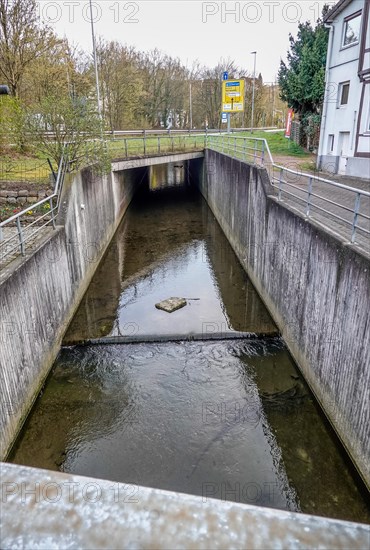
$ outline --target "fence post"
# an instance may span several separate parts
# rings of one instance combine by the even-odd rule
[[[56,228],[55,219],[53,207],[53,198],[50,198],[49,202],[50,206],[50,210],[52,223],[54,231]]]
[[[128,157],[128,151],[127,142],[127,138],[124,138],[125,152],[125,156],[127,160]]]
[[[157,139],[158,145],[158,152],[159,154],[161,150],[160,147],[160,138],[158,135]]]
[[[361,195],[362,194],[358,193],[356,195],[354,211],[354,216],[352,230],[351,243],[354,243],[356,235],[357,223],[359,213],[360,205]]]
[[[20,243],[20,247],[22,256],[26,255],[25,254],[24,243],[23,237],[23,233],[21,225],[19,215],[17,218],[17,225],[18,235]]]
[[[312,192],[312,188],[313,178],[311,177],[309,177],[308,193],[306,211],[306,217],[309,217],[310,215],[311,197]]]
[[[262,162],[262,166],[264,166],[265,152],[265,141],[262,141],[262,156],[261,158]]]
[[[146,155],[146,136],[145,138],[144,136],[143,141],[144,155]]]
[[[281,198],[282,185],[283,175],[283,168],[281,168],[280,171],[279,182],[279,186],[278,199],[280,202]]]

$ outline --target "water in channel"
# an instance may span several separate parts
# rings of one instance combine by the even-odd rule
[[[161,167],[152,178],[155,189],[141,191],[134,199],[95,276],[65,337],[66,346],[61,352],[10,457],[12,462],[128,483],[222,499],[363,522],[370,522],[367,492],[319,408],[281,339],[272,337],[276,327],[243,270],[207,205],[196,190],[180,184],[184,178],[172,178],[170,188],[162,184],[169,179],[167,167]],[[74,344],[90,338],[117,336],[227,332],[232,329],[266,335],[259,340],[140,343],[120,345],[79,346]],[[172,296],[187,298],[187,306],[171,314],[155,309],[155,303]]]

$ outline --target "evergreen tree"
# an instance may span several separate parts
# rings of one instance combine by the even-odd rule
[[[322,18],[317,21],[317,25],[314,29],[310,22],[299,23],[298,32],[296,40],[290,33],[289,39],[290,43],[290,50],[287,54],[287,63],[281,60],[278,75],[278,81],[281,91],[280,97],[297,113],[302,116],[320,113],[325,91],[325,72],[328,38],[328,32],[323,23],[323,19],[328,10],[328,6],[324,6],[322,14]]]

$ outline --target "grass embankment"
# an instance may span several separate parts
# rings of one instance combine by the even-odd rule
[[[310,157],[311,155],[293,141],[289,139],[284,137],[284,132],[276,132],[254,131],[252,135],[250,132],[241,132],[236,135],[248,137],[262,138],[266,139],[270,149],[272,156],[276,155],[302,157],[300,158]]]

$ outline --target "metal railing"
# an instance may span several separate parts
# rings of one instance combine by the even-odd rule
[[[307,219],[314,219],[319,214],[323,216],[330,216],[334,221],[350,228],[350,243],[356,243],[357,231],[366,236],[370,236],[370,217],[366,212],[366,207],[361,208],[364,201],[370,199],[370,193],[366,191],[346,185],[311,174],[285,167],[275,163],[266,139],[232,134],[221,133],[217,135],[213,133],[170,136],[163,135],[115,139],[110,142],[111,153],[117,153],[124,158],[129,158],[135,155],[150,155],[194,149],[209,148],[223,153],[238,159],[266,168],[269,174],[271,183],[277,190],[277,200],[282,201],[288,199],[295,202],[295,206],[300,206]],[[332,229],[336,229],[327,223],[327,219],[319,220]]]
[[[0,223],[0,264],[6,259],[19,252],[23,257],[28,244],[34,241],[36,235],[40,233],[45,227],[50,226],[56,229],[56,217],[58,212],[61,193],[65,175],[69,164],[68,157],[66,154],[61,160],[56,178],[54,191],[51,195],[36,203],[29,206],[20,212],[8,218],[4,221]],[[30,211],[41,212],[31,223],[23,223],[27,218]]]
[[[125,136],[139,136],[144,137],[156,135],[181,135],[212,134],[220,135],[226,132],[226,129],[222,128],[208,128],[190,129],[186,128],[180,129],[176,128],[162,129],[143,129],[121,130],[105,131],[104,135],[107,139]],[[253,130],[263,131],[284,131],[284,129],[279,129],[275,126],[271,126],[269,127],[262,127],[256,128]],[[244,128],[230,128],[231,133],[236,133],[250,131],[252,130],[249,126]],[[48,137],[52,140],[55,136],[55,132],[44,132],[44,136]]]
[[[266,140],[262,138],[256,138],[247,136],[243,137],[226,134],[219,136],[207,136],[207,147],[209,148],[229,155],[240,160],[250,161],[264,167],[266,162],[273,164],[271,153]]]
[[[193,150],[204,150],[207,145],[207,134],[196,134],[168,135],[135,137],[117,138],[107,141],[107,148],[112,158],[122,158],[127,159],[136,156],[147,156],[151,155]]]
[[[329,216],[340,223],[350,227],[351,231],[350,243],[356,243],[357,230],[366,236],[370,236],[370,230],[360,223],[364,221],[369,226],[370,216],[365,213],[365,208],[361,211],[361,200],[370,199],[369,192],[310,174],[292,170],[288,168],[273,164],[270,173],[271,182],[278,189],[278,200],[283,201],[283,195],[293,199],[304,207],[306,219],[311,218],[313,210]],[[334,200],[337,196],[341,198],[341,202]],[[343,216],[347,213],[347,217]]]
[[[277,201],[290,200],[299,205],[307,219],[317,217],[317,213],[325,217],[329,216],[337,222],[351,228],[350,243],[356,243],[357,231],[368,237],[370,233],[370,216],[365,212],[366,208],[363,204],[365,200],[370,202],[369,192],[310,174],[275,164],[266,139],[247,136],[243,137],[227,134],[206,134],[192,133],[179,135],[146,135],[142,137],[130,137],[108,140],[107,145],[110,155],[128,159],[136,155],[143,156],[193,150],[211,149],[267,169],[271,183],[277,191]],[[53,194],[0,223],[0,261],[17,251],[24,255],[27,244],[46,226],[56,227],[55,221],[59,206],[59,200],[65,174],[70,164],[67,154],[60,163]],[[47,209],[32,222],[26,225],[22,223],[30,210]],[[326,222],[326,226],[333,229],[331,225]],[[365,221],[368,227],[361,225]],[[6,229],[9,234],[5,235]]]
[[[301,207],[306,219],[321,217],[320,222],[335,231],[339,228],[327,223],[327,217],[330,216],[336,222],[348,226],[350,235],[350,242],[355,245],[358,231],[367,238],[370,234],[370,192],[311,174],[279,165],[274,162],[267,141],[262,138],[258,138],[223,135],[219,136],[207,136],[207,147],[231,156],[266,168],[269,174],[271,183],[276,189],[278,201],[288,200]],[[368,204],[364,205],[365,200]]]

